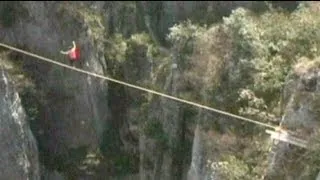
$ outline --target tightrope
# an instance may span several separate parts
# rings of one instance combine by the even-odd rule
[[[0,46],[19,52],[23,54],[31,56],[41,60],[61,66],[71,70],[86,74],[92,76],[107,80],[116,83],[136,89],[150,93],[154,94],[173,100],[183,103],[198,107],[204,109],[221,114],[241,120],[245,121],[269,128],[275,129],[279,127],[278,126],[274,126],[269,124],[257,121],[247,118],[230,113],[220,110],[213,108],[197,103],[186,100],[172,96],[139,86],[128,83],[105,76],[94,73],[80,69],[64,64],[42,56],[16,48],[6,44],[0,43]]]

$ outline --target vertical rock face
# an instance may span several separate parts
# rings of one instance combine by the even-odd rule
[[[139,145],[140,143],[140,175],[141,179],[153,179],[157,180],[166,179],[170,180],[177,179],[185,179],[185,157],[184,153],[185,149],[185,128],[186,130],[183,114],[183,108],[180,103],[164,98],[157,96],[153,96],[151,99],[147,108],[146,123],[144,134],[140,137]],[[180,80],[181,82],[181,73],[176,64],[173,66],[167,65],[168,74],[165,74],[163,78],[163,82],[159,82],[166,93],[177,97],[181,91]],[[171,60],[175,62],[175,59]]]
[[[4,9],[11,10],[10,15],[16,18],[6,19],[5,26],[1,23],[0,40],[11,45],[27,48],[27,50],[64,63],[68,63],[64,56],[59,54],[59,50],[66,50],[74,39],[80,47],[84,70],[102,74],[107,72],[104,62],[104,42],[98,32],[120,33],[128,36],[137,31],[143,30],[146,23],[145,19],[149,16],[150,28],[155,32],[148,32],[157,39],[164,40],[170,26],[191,16],[198,16],[193,19],[206,21],[203,12],[208,16],[217,10],[229,12],[234,8],[240,6],[251,7],[252,3],[248,1],[244,2],[181,2],[169,2],[147,3],[148,5],[140,9],[136,7],[137,11],[144,9],[145,13],[133,12],[132,3],[124,5],[117,2],[108,3],[102,2],[48,2],[18,2],[9,8],[1,4]],[[114,139],[106,134],[111,141],[104,139],[103,134],[105,123],[109,121],[116,137],[126,149],[132,149],[136,151],[137,147],[132,148],[125,142],[123,134],[127,133],[132,128],[131,124],[140,108],[130,103],[127,97],[120,97],[127,94],[132,99],[137,99],[139,92],[130,96],[127,89],[121,87],[121,93],[111,86],[107,87],[107,83],[93,78],[24,56],[19,58],[24,60],[25,66],[36,82],[38,90],[42,92],[45,100],[40,113],[40,121],[36,122],[42,133],[39,143],[49,155],[60,154],[69,155],[68,149],[75,149],[85,146],[95,148],[99,146],[103,140],[111,146]],[[183,179],[184,166],[182,151],[179,147],[183,147],[186,132],[184,111],[180,104],[166,99],[157,99],[149,108],[147,115],[147,120],[160,122],[161,128],[168,137],[166,144],[171,149],[159,148],[159,142],[155,143],[147,137],[140,137],[141,173],[145,178],[140,179]],[[168,93],[178,97],[180,90],[178,86],[180,73],[176,70],[171,70],[166,76],[163,88]],[[144,65],[149,66],[145,59],[141,58],[142,65],[136,68],[141,77],[134,79],[131,75],[133,70],[131,65],[126,66],[125,80],[137,84],[138,80],[152,79],[146,76],[149,71]],[[194,155],[198,157],[201,150],[201,141],[196,134],[194,145]],[[102,12],[102,22],[94,20],[98,17],[91,16],[91,11]],[[110,26],[99,30],[89,27],[93,24],[102,24]],[[194,160],[198,170],[203,168],[200,161]],[[151,163],[145,163],[143,159],[152,159]],[[132,16],[134,13],[143,14],[138,17]],[[201,172],[196,172],[196,177],[200,177]],[[111,117],[107,111],[114,111]],[[199,15],[193,15],[196,10]],[[137,59],[134,63],[139,64]],[[126,133],[117,132],[121,130]],[[148,176],[150,170],[152,175]],[[109,109],[109,105],[113,107]]]
[[[319,128],[319,108],[320,92],[319,94],[320,77],[318,65],[319,61],[315,59],[315,61],[301,63],[295,66],[293,75],[288,78],[284,93],[284,100],[286,105],[283,118],[281,123],[284,128],[288,129],[290,133],[299,138],[307,141],[312,139]],[[283,142],[274,142],[270,158],[269,168],[267,173],[265,179],[295,179],[299,180],[306,179],[315,179],[317,175],[317,170],[314,170],[314,165],[310,164],[309,158],[317,158],[308,153],[309,150]],[[310,144],[314,144],[311,140],[310,143]]]
[[[35,81],[39,91],[42,91],[46,101],[41,112],[41,122],[38,122],[40,127],[45,128],[43,136],[47,137],[41,143],[50,152],[54,154],[63,154],[70,148],[77,148],[83,146],[88,146],[93,148],[97,148],[102,138],[103,129],[107,114],[106,83],[94,78],[37,60],[27,56],[19,58],[24,60],[25,66],[25,70],[29,72]],[[14,46],[23,47],[32,52],[68,64],[67,59],[58,51],[68,49],[72,44],[73,39],[80,46],[83,65],[82,69],[102,74],[102,67],[99,62],[98,48],[94,48],[94,43],[90,34],[89,29],[82,17],[73,14],[74,9],[78,10],[81,3],[73,4],[58,2],[16,2],[19,4],[12,10],[17,17],[11,26],[4,27],[0,34],[0,38],[3,42]],[[23,11],[24,16],[17,14],[17,11]]]
[[[151,124],[156,122],[160,132],[154,132],[160,134],[153,134],[157,136],[161,135],[164,141],[160,142],[162,140],[143,136],[140,139],[140,159],[142,160],[140,166],[140,170],[141,178],[146,179],[177,179],[175,171],[178,169],[174,164],[175,158],[178,157],[173,150],[174,146],[178,146],[179,126],[179,119],[181,118],[179,110],[180,108],[177,102],[173,102],[170,100],[159,98],[161,99],[156,98],[156,99],[151,106],[149,106],[147,121]],[[176,83],[177,78],[174,71],[171,71],[170,75],[166,78],[165,89],[171,93],[171,94],[176,95],[177,91],[176,87]],[[148,166],[148,162],[152,163],[152,167]],[[156,108],[157,110],[153,109]]]
[[[170,100],[162,98],[160,103],[162,108],[163,115],[160,120],[164,129],[165,134],[167,134],[168,138],[168,146],[169,148],[168,157],[164,159],[165,165],[164,173],[168,176],[163,178],[171,180],[176,179],[181,179],[183,171],[183,162],[182,153],[180,150],[184,143],[182,137],[184,136],[183,127],[182,125],[184,120],[182,115],[183,109],[180,103]],[[179,87],[179,77],[181,76],[181,72],[176,68],[171,68],[170,73],[166,80],[164,89],[173,96],[177,96],[181,90]]]
[[[188,180],[194,180],[199,179],[199,180],[204,178],[205,167],[204,166],[205,162],[204,160],[205,158],[203,144],[203,139],[201,134],[199,125],[198,124],[195,130],[193,143],[192,154],[192,159],[190,167],[188,173]]]
[[[38,157],[38,151],[36,141],[26,120],[26,116],[23,108],[22,107],[18,93],[15,91],[10,80],[4,70],[0,70],[0,152],[1,150],[0,159],[0,175],[1,179],[17,179],[40,180],[39,164]]]

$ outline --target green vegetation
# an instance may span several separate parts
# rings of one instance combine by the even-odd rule
[[[249,174],[249,170],[248,165],[238,159],[234,156],[227,156],[225,159],[226,162],[222,165],[221,170],[221,177],[224,179],[237,180],[244,179],[249,180],[248,178]]]
[[[308,150],[304,152],[304,153],[299,160],[305,161],[304,162],[303,164],[305,165],[307,170],[306,174],[310,176],[310,175],[314,175],[318,174],[319,169],[320,157],[320,153],[319,151],[320,147],[320,143],[319,139],[320,135],[320,131],[318,130],[316,130],[313,134],[311,139],[309,145],[309,146]],[[308,177],[310,178],[315,179],[315,177]]]
[[[75,3],[71,5],[65,3],[61,3],[57,12],[58,12],[57,16],[61,18],[62,27],[69,30],[70,26],[74,26],[78,25],[78,27],[81,27],[80,20],[88,27],[88,31],[87,31],[90,38],[95,42],[103,40],[106,34],[106,30],[103,24],[102,23],[102,14],[97,11],[94,10],[87,7],[80,3]]]
[[[25,109],[27,116],[28,117],[31,124],[31,125],[36,122],[33,121],[39,120],[39,109],[40,107],[39,100],[37,100],[37,96],[39,98],[37,95],[36,89],[29,87],[28,87],[24,89],[20,94],[22,102],[22,104]]]
[[[192,54],[194,49],[195,43],[196,38],[198,37],[205,32],[205,27],[203,27],[197,24],[192,23],[190,20],[186,20],[188,21],[185,21],[175,25],[169,29],[170,33],[168,34],[167,39],[172,45],[173,55],[176,56],[173,61],[175,61],[184,69],[188,68],[190,63]]]
[[[235,9],[230,16],[223,19],[223,23],[211,26],[205,32],[202,27],[197,27],[193,25],[184,26],[185,23],[173,27],[170,36],[176,46],[183,44],[191,38],[189,37],[194,37],[193,56],[191,61],[186,58],[181,58],[191,67],[186,75],[188,77],[195,88],[201,86],[206,87],[206,92],[213,95],[208,97],[210,104],[213,105],[222,100],[216,99],[216,93],[224,99],[218,106],[222,105],[227,109],[232,112],[238,113],[267,121],[273,121],[280,116],[279,101],[281,93],[285,80],[291,69],[298,61],[302,57],[313,59],[319,55],[320,41],[320,35],[318,32],[320,22],[319,13],[311,10],[305,7],[302,7],[291,13],[278,10],[271,10],[258,15],[248,10],[241,8]],[[243,96],[244,92],[250,92],[250,98]]]
[[[168,135],[164,132],[162,124],[156,120],[148,120],[145,124],[143,128],[143,131],[146,136],[152,139],[153,139],[163,147],[167,147],[168,145]]]
[[[305,72],[310,72],[319,66],[318,60],[310,61],[319,57],[320,39],[320,35],[317,30],[320,23],[319,12],[310,10],[310,8],[301,6],[298,9],[291,13],[284,11],[272,9],[264,13],[257,14],[243,8],[239,8],[232,13],[229,17],[224,17],[222,24],[216,24],[210,27],[197,27],[193,32],[198,30],[203,33],[190,33],[189,28],[182,23],[171,30],[178,32],[170,34],[175,41],[173,44],[178,46],[180,41],[183,45],[187,40],[181,41],[180,36],[190,40],[190,34],[194,35],[192,45],[193,54],[191,60],[187,58],[182,58],[189,68],[185,75],[191,80],[193,96],[188,96],[195,100],[198,96],[207,98],[200,100],[207,102],[212,106],[266,122],[273,122],[277,121],[281,115],[280,98],[284,86],[285,80],[292,71],[296,75],[300,75]],[[233,175],[229,173],[228,179],[250,179],[247,173],[252,174],[251,169],[261,166],[256,164],[250,164],[245,160],[238,159],[229,159],[235,167],[228,167],[227,169],[239,169],[239,173]],[[314,110],[318,106],[317,93],[306,97]],[[249,130],[248,126],[240,126],[243,128],[233,129],[234,133],[243,132],[248,137],[252,136],[253,131]],[[267,155],[267,151],[256,152],[256,155],[251,157],[253,159]],[[246,174],[246,176],[237,177],[236,175]],[[205,32],[202,28],[206,28]],[[297,99],[296,102],[301,101]]]
[[[15,87],[19,94],[21,99],[22,106],[23,106],[32,129],[33,128],[35,127],[35,123],[38,119],[39,121],[39,111],[41,99],[42,98],[40,94],[37,90],[34,83],[31,79],[29,74],[24,71],[23,70],[23,62],[21,58],[17,53],[13,52],[9,53],[8,51],[3,51],[0,53],[0,57],[1,61],[0,66],[4,68],[10,75],[14,83]]]
[[[112,165],[115,170],[116,174],[120,177],[129,174],[133,173],[138,172],[138,168],[137,164],[139,163],[139,158],[134,155],[126,153],[120,153],[116,154],[113,161],[114,161],[114,164]]]
[[[240,69],[241,72],[249,72],[249,76],[254,78],[245,85],[249,88],[258,93],[264,98],[266,102],[270,102],[279,97],[273,95],[282,88],[285,78],[292,65],[301,57],[305,56],[310,58],[314,58],[320,54],[316,50],[320,48],[320,34],[315,33],[319,25],[320,18],[312,18],[318,16],[304,9],[300,9],[292,14],[287,14],[280,12],[268,12],[258,17],[252,16],[249,11],[242,9],[237,9],[230,17],[225,19],[225,28],[231,33],[235,42],[234,51],[240,65],[245,69]]]
[[[84,24],[88,27],[88,34],[99,53],[103,54],[105,62],[99,62],[105,65],[105,72],[115,78],[163,92],[167,91],[174,92],[169,89],[163,90],[165,82],[171,72],[171,63],[177,63],[180,78],[176,85],[180,97],[194,101],[265,122],[277,124],[282,111],[280,105],[280,101],[285,81],[288,75],[299,76],[305,73],[319,68],[320,46],[320,13],[304,5],[292,12],[272,8],[269,3],[261,4],[254,4],[253,11],[241,8],[232,11],[231,15],[222,19],[219,23],[207,25],[204,23],[216,21],[219,16],[227,16],[229,9],[221,9],[202,18],[202,10],[197,11],[195,16],[189,20],[179,22],[170,28],[166,39],[169,45],[166,54],[154,41],[151,35],[141,31],[146,28],[139,21],[141,28],[131,27],[132,23],[130,18],[126,17],[129,13],[137,13],[136,2],[131,2],[123,6],[118,3],[110,4],[114,12],[105,12],[114,27],[112,33],[106,32],[113,27],[106,27],[104,15],[86,7],[77,4],[61,7],[59,13],[63,29],[73,29]],[[221,168],[221,176],[226,179],[256,179],[263,174],[262,170],[268,153],[267,146],[259,149],[262,145],[258,143],[254,144],[248,137],[257,137],[256,142],[266,138],[256,134],[255,127],[238,123],[221,123],[209,117],[207,122],[201,122],[205,129],[222,129],[222,126],[228,126],[230,131],[246,141],[233,146],[233,152],[224,154],[220,160],[227,162]],[[159,100],[150,95],[135,92],[117,84],[108,84],[108,95],[112,95],[114,99],[109,99],[110,104],[117,104],[111,101],[121,100],[119,106],[124,102],[129,103],[120,108],[114,108],[114,114],[132,110],[133,106],[139,111],[135,125],[139,126],[142,134],[153,140],[166,150],[178,147],[169,147],[171,134],[165,133],[162,119],[155,119],[148,115],[157,110],[149,109],[161,106],[156,104]],[[122,146],[118,130],[110,125],[106,131],[103,147],[104,155],[109,155],[108,160],[118,174],[127,174],[137,171],[138,158],[134,155],[117,151]],[[21,96],[27,114],[30,120],[36,120],[39,116],[40,111],[37,91],[30,87],[23,90]],[[74,92],[80,89],[75,83],[72,76],[66,77],[61,69],[53,67],[50,74],[58,80],[50,85],[57,87],[55,91],[60,92],[60,87],[65,87],[63,100],[72,95],[67,92]],[[17,8],[14,3],[2,2],[0,9],[0,24],[6,27],[12,26],[17,21],[16,12]],[[294,97],[293,107],[297,111],[302,101],[310,101],[310,108],[318,115],[320,106],[319,95],[315,93],[297,93]],[[67,169],[82,162],[87,149],[70,150],[70,154],[59,157],[57,161],[62,161],[69,158],[72,162],[63,164],[63,168]],[[192,131],[190,127],[198,121],[192,119],[198,115],[198,109],[182,107],[180,110],[184,112],[183,121],[187,123],[182,131]],[[317,164],[319,160],[319,153],[316,146],[308,155],[312,164]],[[162,20],[154,15],[150,8],[152,28],[157,28],[158,23],[166,24]],[[185,149],[191,150],[191,143],[183,142]],[[158,36],[165,36],[159,32],[164,27],[160,27],[154,32]],[[163,4],[159,3],[152,8],[163,8]],[[119,127],[127,117],[113,115],[122,118]],[[224,142],[216,143],[216,148],[221,146]],[[175,151],[187,154],[184,150],[179,149]],[[183,136],[184,141],[192,141]],[[250,152],[243,156],[243,151]],[[215,150],[223,152],[223,148]],[[161,16],[157,9],[157,16]],[[16,64],[21,72],[20,65]],[[138,33],[136,29],[142,29]]]

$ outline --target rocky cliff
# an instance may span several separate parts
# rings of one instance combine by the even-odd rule
[[[44,179],[60,177],[59,171],[71,180],[84,178],[95,179],[123,176],[135,179],[208,179],[221,178],[221,167],[227,162],[233,162],[224,167],[223,173],[242,178],[247,178],[251,167],[265,167],[249,160],[250,154],[255,153],[255,161],[265,159],[265,136],[250,137],[257,130],[249,125],[244,125],[233,120],[183,105],[179,103],[64,69],[21,54],[11,52],[10,60],[20,65],[21,69],[32,81],[34,88],[22,88],[20,93],[29,118],[33,120],[31,126],[38,142],[40,161],[45,167],[43,173]],[[241,64],[249,52],[242,49],[238,51],[233,49],[246,46],[235,41],[240,38],[233,35],[239,32],[246,32],[250,35],[251,31],[225,31],[225,27],[202,28],[186,23],[186,32],[180,25],[170,29],[175,23],[188,19],[200,24],[220,22],[222,16],[226,16],[235,8],[241,6],[253,9],[267,9],[265,5],[249,2],[162,2],[152,3],[143,1],[139,2],[31,2],[1,2],[0,12],[10,16],[3,16],[1,21],[0,41],[64,63],[68,63],[65,57],[58,52],[67,49],[73,40],[81,47],[83,66],[75,65],[85,70],[114,77],[134,84],[138,84],[176,96],[187,98],[236,113],[239,107],[235,99],[239,89],[247,87],[250,75],[245,68],[250,65]],[[195,46],[195,36],[204,35]],[[241,13],[239,18],[234,23],[245,22]],[[261,168],[252,173],[261,175]],[[213,163],[220,167],[212,168]],[[227,169],[235,170],[231,174]],[[239,27],[230,25],[234,29]]]
[[[6,72],[1,65],[0,76],[0,110],[0,121],[1,125],[0,138],[1,143],[0,144],[1,153],[0,158],[1,165],[0,170],[1,178],[6,179],[31,179],[40,180],[40,165],[38,155],[38,151],[36,139],[32,133],[23,107],[22,107],[20,98],[17,92],[13,86],[13,82],[8,76],[7,72]]]
[[[49,168],[59,170],[66,167],[72,167],[76,161],[79,165],[89,151],[94,153],[98,150],[103,139],[103,132],[107,117],[108,111],[107,94],[107,84],[99,80],[54,66],[20,54],[13,54],[11,57],[13,60],[23,62],[22,70],[32,78],[33,82],[37,88],[32,91],[24,91],[25,102],[28,102],[27,106],[37,104],[37,108],[38,112],[32,123],[39,145],[41,161]],[[67,49],[73,40],[81,47],[82,51],[83,68],[98,73],[102,73],[102,66],[99,65],[98,57],[99,50],[95,48],[93,38],[88,34],[90,30],[85,24],[81,14],[75,14],[72,17],[72,9],[63,9],[67,7],[78,7],[58,2],[44,2],[40,3],[32,2],[16,2],[16,4],[2,2],[2,8],[10,8],[12,15],[16,17],[12,23],[2,27],[0,36],[2,41],[11,45],[21,47],[26,50],[63,62],[67,60],[61,55],[59,55],[59,51]],[[22,17],[17,14],[20,11],[25,14]],[[73,156],[69,160],[64,161],[68,156]]]
[[[274,142],[270,156],[270,160],[269,169],[265,178],[266,179],[316,179],[317,173],[319,171],[315,166],[318,161],[318,157],[313,154],[317,152],[318,143],[317,141],[319,125],[319,116],[318,112],[319,104],[319,59],[311,60],[306,60],[306,58],[302,58],[300,63],[296,64],[292,72],[288,77],[284,93],[285,106],[284,107],[284,115],[281,123],[283,128],[285,128],[292,135],[307,142],[308,142],[307,149],[282,142]],[[290,167],[289,171],[283,169]]]

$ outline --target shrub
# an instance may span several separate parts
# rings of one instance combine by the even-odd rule
[[[213,162],[209,161],[209,164],[207,164],[207,169],[208,167],[209,172],[213,172],[210,175],[210,179],[216,179],[217,176],[222,179],[234,180],[247,179],[249,179],[253,178],[249,176],[249,167],[241,160],[235,157],[230,155],[225,157],[225,161]]]
[[[36,96],[37,93],[35,89],[31,87],[28,87],[23,90],[20,95],[22,100],[23,108],[24,106],[27,115],[30,121],[40,120],[39,119],[39,102],[37,98],[36,99],[37,94]],[[38,98],[40,98],[39,96]]]
[[[170,28],[170,32],[167,37],[167,39],[171,44],[172,42],[172,48],[174,52],[173,55],[176,55],[177,58],[175,59],[177,64],[183,68],[186,68],[189,64],[193,50],[194,46],[194,42],[195,38],[199,36],[203,33],[204,33],[206,28],[193,23],[189,20],[188,20],[181,23],[177,24]]]
[[[167,134],[163,131],[163,128],[161,123],[155,120],[149,120],[145,122],[143,129],[144,134],[150,138],[154,139],[155,140],[164,147],[166,147],[168,142],[168,138]]]
[[[254,17],[250,12],[243,9],[239,9],[233,13],[230,17],[225,19],[225,28],[234,36],[232,37],[238,45],[234,47],[234,55],[238,57],[239,60],[244,59],[245,61],[239,63],[248,63],[250,68],[250,76],[254,77],[251,87],[254,91],[266,92],[279,92],[283,85],[284,80],[290,69],[292,64],[296,62],[298,58],[304,56],[312,58],[320,54],[316,50],[320,48],[320,34],[316,31],[319,27],[320,18],[314,18],[316,14],[306,9],[299,9],[295,12],[291,14],[288,14],[276,11],[267,12],[258,17]],[[248,70],[247,67],[244,71]]]
[[[319,12],[313,11],[305,6],[301,6],[292,13],[278,10],[272,10],[259,15],[242,8],[235,9],[230,16],[223,19],[223,23],[210,28],[197,36],[195,43],[195,49],[192,61],[203,66],[193,66],[189,73],[193,74],[194,79],[199,79],[199,81],[194,80],[194,85],[198,87],[204,85],[212,95],[209,99],[216,102],[224,102],[222,105],[230,111],[234,110],[238,111],[240,107],[230,102],[233,102],[240,97],[239,90],[244,89],[250,90],[255,94],[256,98],[263,100],[265,104],[264,108],[258,108],[260,112],[266,111],[270,113],[279,112],[278,108],[278,103],[285,80],[290,71],[292,66],[302,57],[306,57],[312,59],[320,55],[320,34],[318,31],[320,24]],[[187,40],[195,30],[192,25],[188,24],[190,31],[181,31],[176,25],[171,36],[180,38],[170,38],[177,42],[181,42],[182,37]]]

